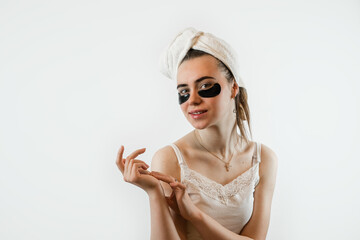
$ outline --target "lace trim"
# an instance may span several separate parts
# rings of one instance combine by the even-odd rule
[[[255,186],[254,182],[258,183],[259,180],[258,171],[259,162],[257,162],[249,169],[243,173],[226,185],[222,185],[189,168],[185,164],[181,164],[181,173],[182,183],[187,187],[188,191],[200,192],[204,194],[213,199],[217,200],[223,204],[227,205],[230,199],[239,193],[241,197],[245,197],[245,193],[248,193]]]

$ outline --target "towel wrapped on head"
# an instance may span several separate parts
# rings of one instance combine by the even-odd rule
[[[160,71],[166,76],[171,79],[176,80],[178,68],[180,63],[190,49],[200,50],[205,52],[215,57],[225,64],[233,74],[238,85],[245,88],[244,82],[242,80],[239,75],[238,69],[238,65],[236,53],[230,45],[223,40],[217,37],[210,33],[199,31],[192,27],[189,27],[180,32],[175,38],[168,46],[166,50],[163,53],[160,59]]]

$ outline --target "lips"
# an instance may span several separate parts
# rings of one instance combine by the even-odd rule
[[[194,110],[190,112],[189,111],[189,115],[192,117],[190,118],[197,119],[203,119],[207,114],[207,110],[204,110],[200,109],[198,110]]]
[[[207,112],[207,110],[203,109],[197,109],[199,110],[194,110],[189,112],[189,114],[192,114],[200,112],[201,113]]]

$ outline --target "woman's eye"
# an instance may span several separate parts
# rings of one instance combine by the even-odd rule
[[[200,87],[202,88],[203,86],[208,86],[212,85],[207,83],[205,84],[204,84]],[[207,87],[205,87],[205,88],[206,88]]]
[[[185,89],[183,90],[182,90],[178,93],[182,94],[185,94],[187,91]]]

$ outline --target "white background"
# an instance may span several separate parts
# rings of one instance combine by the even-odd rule
[[[267,240],[338,239],[360,239],[358,225],[360,221],[359,166],[359,130],[360,1],[334,1],[175,1],[73,1],[2,1],[0,5],[0,239],[149,239],[150,221],[148,198],[144,191],[124,181],[115,164],[116,153],[122,143],[125,147],[125,156],[144,146],[148,150],[138,158],[150,163],[153,154],[160,148],[173,142],[193,129],[183,115],[178,104],[175,83],[159,73],[158,62],[161,52],[180,30],[190,26],[225,39],[239,54],[240,72],[248,90],[254,139],[272,148],[279,158],[278,174]]]

